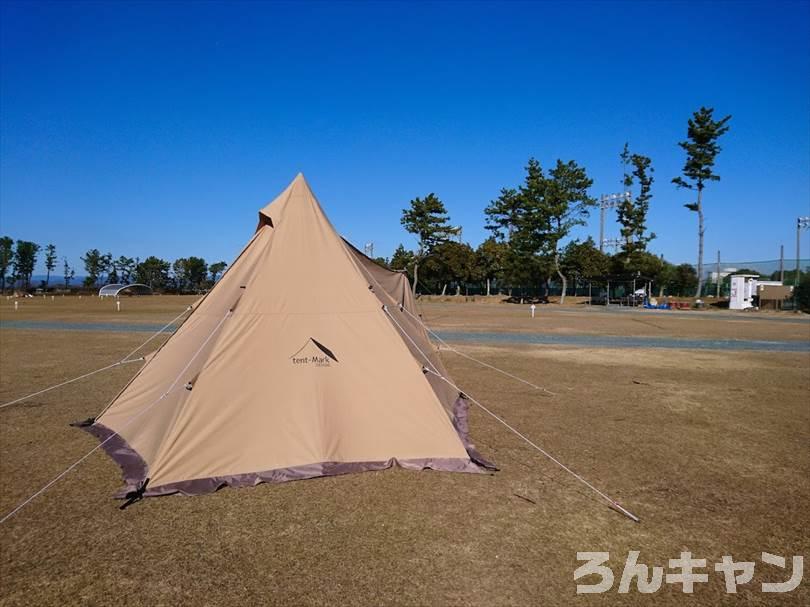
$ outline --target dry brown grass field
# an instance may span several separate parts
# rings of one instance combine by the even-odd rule
[[[148,498],[121,512],[111,496],[120,486],[119,468],[100,450],[0,527],[0,605],[484,605],[810,605],[810,576],[791,594],[762,594],[760,583],[785,580],[789,573],[761,563],[761,552],[810,557],[810,352],[600,348],[464,341],[458,349],[550,389],[550,397],[445,350],[442,356],[455,382],[641,518],[638,525],[612,510],[583,486],[475,407],[471,412],[471,434],[480,451],[501,468],[491,476],[393,470],[221,491],[209,496]],[[422,303],[423,316],[434,329],[452,331],[810,341],[810,323],[791,315],[612,313],[575,307],[540,306],[533,321],[524,306]],[[137,366],[128,364],[0,411],[0,517],[98,444],[92,437],[67,425],[98,413],[126,382]],[[147,338],[148,332],[43,330],[0,325],[0,403],[115,361]],[[165,297],[122,299],[122,311],[97,298],[24,300],[16,313],[10,300],[0,300],[0,323],[12,320],[160,325],[177,315],[192,298]],[[672,583],[649,595],[616,591],[629,550],[640,550],[640,562],[665,567],[684,550],[708,561],[708,582],[697,584],[691,596]],[[616,581],[603,595],[576,595],[577,551],[607,551]],[[724,555],[757,563],[754,579],[730,595],[712,565]]]

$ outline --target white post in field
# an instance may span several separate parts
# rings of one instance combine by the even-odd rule
[[[120,312],[120,300],[118,300],[116,301],[117,311]]]
[[[534,318],[535,318],[536,305],[535,304],[531,304],[530,308],[531,312],[531,317]]]

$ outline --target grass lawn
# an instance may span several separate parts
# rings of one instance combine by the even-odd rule
[[[118,467],[99,451],[0,527],[0,604],[249,605],[557,605],[810,604],[810,576],[791,594],[761,594],[760,583],[787,580],[790,571],[761,563],[761,553],[810,556],[810,354],[794,353],[616,349],[463,343],[457,348],[557,393],[549,397],[445,350],[442,357],[456,383],[642,519],[637,525],[611,509],[579,483],[475,407],[471,412],[471,435],[479,450],[501,468],[490,476],[392,470],[222,491],[208,496],[149,498],[122,512],[111,496],[121,485]],[[0,411],[0,517],[98,444],[93,438],[67,424],[97,414],[120,389],[138,365],[126,365]],[[451,331],[506,331],[772,340],[810,340],[810,324],[780,314],[735,321],[725,316],[627,313],[540,306],[534,323],[523,306],[425,303],[421,310],[431,327]],[[146,340],[148,333],[49,330],[0,328],[0,403],[108,364]],[[161,297],[123,299],[120,313],[112,300],[65,298],[23,301],[16,313],[10,301],[0,299],[0,320],[163,324],[195,298]],[[708,583],[697,584],[693,595],[682,595],[680,585],[665,584],[652,595],[616,592],[629,550],[640,550],[640,562],[665,567],[684,550],[708,561]],[[576,595],[577,551],[606,551],[617,580],[604,595]],[[757,563],[753,580],[730,595],[713,565],[724,555]]]

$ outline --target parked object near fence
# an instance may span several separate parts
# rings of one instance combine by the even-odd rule
[[[666,300],[661,302],[656,298],[652,298],[644,302],[643,307],[646,309],[658,309],[667,310],[672,309],[670,303]]]

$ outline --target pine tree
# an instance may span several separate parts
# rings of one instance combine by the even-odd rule
[[[415,296],[418,280],[418,271],[420,263],[432,253],[434,247],[445,239],[449,228],[447,212],[443,203],[433,192],[422,198],[416,198],[410,201],[410,208],[402,210],[401,224],[407,231],[417,236],[418,240],[418,251],[414,261],[413,282],[413,292]]]
[[[654,179],[652,175],[654,171],[650,158],[639,154],[631,153],[626,142],[620,157],[625,168],[623,185],[629,191],[636,182],[639,187],[639,194],[634,198],[624,199],[617,209],[618,222],[621,226],[620,231],[623,239],[621,257],[626,270],[638,270],[637,265],[638,257],[646,251],[648,243],[656,237],[654,233],[646,233],[646,222],[652,197],[651,188]]]
[[[47,289],[49,282],[50,277],[50,273],[55,270],[57,258],[55,245],[49,243],[45,248],[45,261],[46,273],[45,288]]]
[[[4,236],[0,238],[0,293],[4,293],[6,286],[6,282],[8,271],[12,264],[13,256],[13,250],[14,240],[10,237]]]
[[[703,264],[704,237],[703,190],[708,182],[721,180],[713,170],[716,158],[721,149],[718,143],[719,138],[729,130],[730,115],[716,121],[713,119],[714,108],[701,107],[688,121],[687,140],[677,144],[688,154],[682,171],[683,176],[674,177],[671,181],[679,187],[697,191],[696,201],[684,204],[688,210],[698,213],[698,235],[699,239],[696,297],[700,297],[704,281]]]

